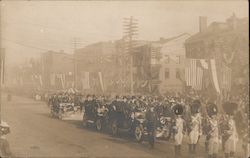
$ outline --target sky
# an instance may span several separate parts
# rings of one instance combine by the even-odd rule
[[[119,39],[123,36],[123,19],[132,16],[138,20],[138,39],[145,40],[157,40],[161,37],[168,38],[184,33],[194,34],[199,31],[199,16],[206,16],[208,20],[208,24],[214,21],[224,21],[234,13],[240,18],[244,17],[248,17],[248,2],[244,0],[226,1],[191,1],[187,1],[0,1],[1,11],[1,40],[2,46],[6,51],[6,57],[7,63],[12,64],[23,62],[28,57],[37,57],[41,54],[49,50],[59,51],[62,50],[66,53],[73,53],[75,40],[77,44],[77,49],[94,42],[107,41],[111,41]]]

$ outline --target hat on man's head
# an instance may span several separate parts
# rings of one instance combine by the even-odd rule
[[[235,110],[236,112],[238,105],[235,103],[231,102],[227,102],[222,105],[222,106],[225,113],[229,115],[233,115],[234,113]]]
[[[194,100],[192,104],[191,103],[191,107],[190,111],[191,109],[191,114],[194,114],[199,113],[199,110],[201,106],[201,104],[199,100]]]
[[[217,114],[218,113],[218,109],[217,105],[213,104],[214,103],[209,103],[207,106],[207,113],[209,117],[213,117],[212,116]]]
[[[0,126],[1,131],[3,134],[7,134],[10,133],[10,126],[6,123],[8,122],[1,121]]]
[[[177,104],[173,106],[173,111],[175,114],[176,115],[182,115],[184,110],[183,111],[183,106],[179,104]]]

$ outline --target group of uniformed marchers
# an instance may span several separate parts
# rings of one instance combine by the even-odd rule
[[[244,126],[244,118],[239,122],[236,121],[241,109],[236,102],[225,102],[219,105],[219,104],[210,100],[205,101],[197,97],[183,97],[161,96],[134,96],[130,95],[120,96],[118,95],[113,97],[109,96],[83,95],[79,93],[71,94],[62,92],[49,95],[48,104],[51,105],[51,110],[54,115],[58,114],[61,118],[66,111],[74,111],[75,108],[83,112],[83,118],[82,123],[85,127],[93,125],[99,131],[106,129],[110,131],[112,135],[116,135],[121,131],[126,131],[139,142],[146,140],[149,142],[151,148],[154,148],[155,140],[156,139],[174,140],[174,152],[177,157],[181,157],[182,146],[187,143],[190,155],[196,155],[198,151],[196,150],[199,143],[204,143],[208,158],[216,158],[221,150],[224,152],[224,157],[227,158],[235,157],[237,152],[236,147],[240,144],[247,155],[249,144],[248,131],[246,127],[248,124],[247,119]],[[205,136],[205,142],[198,142],[202,135]],[[66,109],[62,105],[67,103]],[[184,139],[184,134],[188,139],[189,140]],[[246,115],[247,111],[245,113],[240,116]]]

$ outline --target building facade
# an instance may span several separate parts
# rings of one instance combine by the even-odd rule
[[[59,90],[66,89],[74,87],[74,59],[72,54],[68,54],[63,52],[64,51],[58,52],[53,51],[49,51],[47,52],[42,54],[41,59],[42,70],[42,74],[43,88],[46,89],[50,89]]]
[[[161,93],[165,93],[168,91],[175,91],[179,92],[184,90],[185,86],[185,76],[184,78],[186,63],[186,59],[185,46],[184,44],[186,39],[190,37],[190,35],[186,33],[165,41],[163,40],[161,41],[162,45],[160,52],[162,56],[160,63],[161,64],[160,75],[161,84],[159,88],[159,89]]]
[[[124,85],[121,80],[123,74],[121,69],[123,62],[121,58],[119,58],[120,51],[117,46],[120,42],[118,41],[113,42],[109,41],[107,42],[101,42],[92,44],[85,47],[77,50],[75,55],[77,63],[77,89],[90,93],[99,93],[118,92]]]
[[[185,33],[178,36],[166,39],[162,38],[158,41],[149,42],[141,46],[137,47],[137,50],[134,54],[134,60],[138,62],[135,66],[136,72],[135,79],[137,91],[139,93],[157,93],[164,94],[168,92],[178,92],[183,90],[185,85],[185,76],[184,72],[186,64],[185,57],[185,49],[184,44],[186,39],[190,37],[190,35]]]
[[[217,92],[214,94],[219,94],[223,93],[230,92],[232,88],[245,84],[245,85],[249,85],[248,80],[249,68],[248,66],[249,62],[249,58],[248,45],[249,47],[248,30],[249,22],[247,18],[237,18],[234,14],[223,22],[214,22],[207,26],[206,17],[200,17],[200,31],[196,34],[192,36],[186,41],[185,45],[188,58],[193,59],[197,61],[202,65],[204,72],[205,76],[207,73],[207,77],[203,77],[204,84],[203,85],[203,89],[210,89],[210,92]]]

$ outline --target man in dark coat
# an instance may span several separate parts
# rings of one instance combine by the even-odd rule
[[[157,115],[155,111],[154,112],[154,107],[150,107],[146,114],[147,129],[149,138],[149,143],[152,149],[153,147],[154,149],[155,136],[155,132],[157,121]]]

